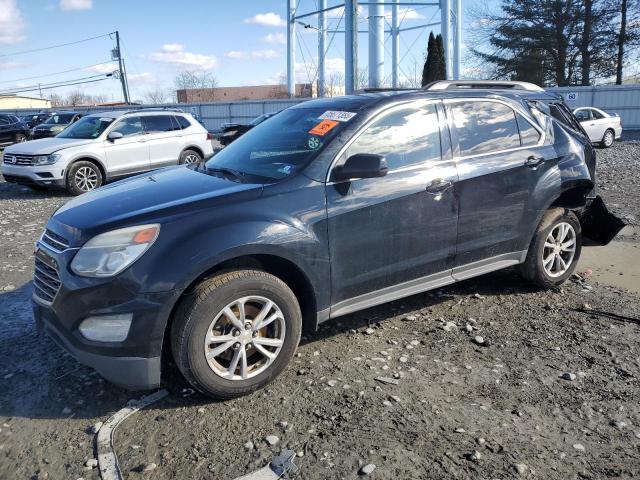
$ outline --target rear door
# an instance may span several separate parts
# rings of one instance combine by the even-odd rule
[[[180,127],[172,115],[166,114],[160,114],[156,115],[148,115],[142,116],[142,119],[149,148],[149,160],[151,168],[156,168],[164,166],[177,164],[181,152],[182,138],[182,133]]]
[[[388,174],[382,178],[360,179],[337,183],[329,181],[326,186],[332,282],[332,315],[338,315],[449,282],[455,253],[457,206],[453,185],[456,180],[455,166],[450,156],[448,137],[441,133],[444,112],[439,104],[420,101],[386,110],[359,134],[339,157],[333,168],[343,164],[348,157],[357,153],[384,154],[388,164]]]
[[[459,200],[459,216],[454,277],[459,279],[468,277],[484,268],[493,269],[518,262],[528,247],[531,223],[536,221],[544,199],[538,199],[533,194],[539,181],[544,177],[546,171],[554,165],[555,151],[552,146],[544,144],[544,135],[539,127],[506,102],[486,99],[458,99],[445,101],[452,126],[452,137],[457,161],[459,180],[456,186],[456,195]]]
[[[114,132],[122,133],[123,137],[118,139],[112,140],[105,139],[103,144],[107,166],[110,176],[116,176],[125,175],[137,172],[149,170],[149,147],[145,136],[141,119],[139,116],[127,116],[115,122],[112,128],[108,130],[108,134]]]

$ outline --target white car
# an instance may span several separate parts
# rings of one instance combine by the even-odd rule
[[[620,139],[622,132],[620,117],[616,115],[611,115],[597,108],[591,107],[582,107],[573,111],[576,117],[593,143],[598,143],[603,147],[607,148],[611,146],[615,139]]]
[[[55,137],[30,141],[14,145],[5,149],[2,167],[2,173],[6,181],[27,185],[35,189],[58,187],[66,188],[72,195],[78,195],[96,188],[108,181],[170,165],[195,163],[213,154],[211,136],[204,127],[189,114],[177,111],[148,109],[144,110],[104,112],[87,115]]]

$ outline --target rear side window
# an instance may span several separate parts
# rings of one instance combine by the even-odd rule
[[[590,111],[588,110],[580,110],[576,112],[575,111],[575,115],[578,120],[582,122],[582,121],[586,121],[590,120]]]
[[[606,118],[601,113],[595,110],[591,110],[592,115],[594,119],[599,119]]]
[[[551,114],[553,117],[564,125],[578,132],[583,133],[584,131],[576,118],[570,110],[560,103],[550,103],[549,106]]]
[[[374,122],[351,144],[347,151],[347,158],[358,153],[366,153],[383,155],[387,162],[389,170],[420,164],[424,164],[427,160],[440,159],[441,151],[439,127],[436,109],[434,105],[422,105],[424,106],[409,107],[393,112]]]
[[[181,129],[185,129],[188,128],[191,124],[185,117],[181,116],[176,116],[174,117]]]
[[[517,122],[519,128],[522,146],[533,146],[537,144],[540,140],[541,135],[526,119],[519,114],[516,114]]]
[[[461,156],[470,156],[520,147],[520,137],[515,112],[509,107],[500,103],[488,101],[475,101],[450,104],[457,133]]]
[[[177,125],[172,122],[172,116],[168,115],[153,115],[149,116],[143,116],[142,119],[146,133],[151,133],[170,132],[175,130],[178,128]]]

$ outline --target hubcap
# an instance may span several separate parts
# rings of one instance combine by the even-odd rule
[[[611,145],[613,142],[613,134],[609,131],[605,133],[605,144],[607,145]]]
[[[576,248],[576,234],[573,226],[565,222],[556,225],[550,232],[545,242],[543,250],[543,266],[546,273],[551,277],[560,277],[568,271],[574,259]]]
[[[273,301],[261,296],[246,296],[231,302],[217,314],[209,326],[204,341],[204,353],[208,364],[213,372],[224,379],[236,381],[251,378],[265,371],[276,359],[284,343],[285,333],[285,320],[281,310]]]
[[[190,154],[185,157],[185,164],[189,164],[198,162],[200,160],[198,156],[194,154]]]
[[[89,191],[97,187],[98,181],[98,177],[97,172],[93,169],[89,167],[81,167],[75,174],[74,179],[77,187],[82,191]]]

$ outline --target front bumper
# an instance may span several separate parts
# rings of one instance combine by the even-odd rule
[[[35,185],[47,187],[65,187],[65,168],[60,165],[26,166],[6,164],[2,164],[2,175],[7,182],[16,183],[26,185]]]
[[[134,284],[122,282],[118,278],[98,279],[79,277],[73,274],[68,267],[77,249],[72,248],[61,252],[51,250],[38,241],[36,258],[41,259],[45,256],[49,265],[57,268],[60,285],[52,300],[40,298],[36,288],[33,298],[33,308],[36,324],[81,363],[94,368],[107,380],[117,385],[130,389],[149,389],[159,387],[161,372],[161,360],[164,332],[173,307],[178,297],[174,291],[144,294],[137,291]],[[86,339],[78,329],[81,322],[91,316],[114,315],[113,314],[132,313],[133,317],[127,338],[120,342],[99,342]]]
[[[52,132],[47,130],[41,131],[43,130],[36,130],[31,133],[30,139],[37,139],[54,137],[56,135],[61,132]]]

